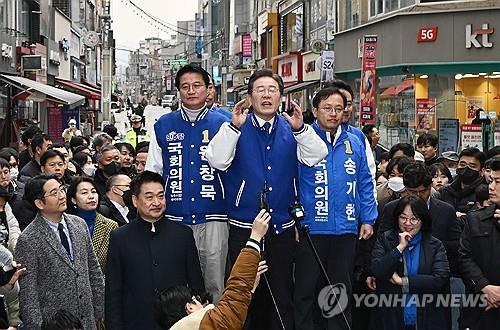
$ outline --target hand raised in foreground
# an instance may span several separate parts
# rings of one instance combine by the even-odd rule
[[[254,220],[251,233],[250,238],[255,240],[259,242],[264,236],[267,232],[271,218],[271,215],[264,209],[262,209],[258,214]]]

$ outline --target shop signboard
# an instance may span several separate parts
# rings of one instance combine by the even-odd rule
[[[364,35],[363,47],[362,68],[361,77],[360,100],[360,123],[375,123],[376,118],[375,101],[375,92],[376,70],[376,59],[377,37],[376,35]]]
[[[483,96],[470,96],[466,98],[467,120],[469,122],[473,120],[476,116],[476,110],[479,109],[484,109],[484,100]]]
[[[243,34],[241,37],[241,46],[242,56],[245,57],[252,57],[252,38],[250,34]]]
[[[63,124],[63,108],[59,107],[47,107],[48,129],[48,133],[52,138],[54,143],[62,143],[62,133],[64,129]]]
[[[464,124],[461,128],[461,146],[462,150],[469,147],[473,147],[477,148],[481,151],[483,151],[482,130],[482,126],[474,124]]]
[[[324,51],[322,52],[321,63],[321,82],[330,81],[334,80],[335,62],[335,55],[334,51]]]
[[[417,132],[423,132],[434,131],[436,128],[435,118],[436,118],[436,98],[416,98],[416,128]]]
[[[500,146],[500,123],[497,122],[495,127],[494,138],[494,146]]]
[[[439,150],[438,151],[440,155],[446,151],[453,151],[458,152],[458,147],[459,127],[460,127],[458,119],[438,119],[438,146]]]
[[[301,80],[302,70],[302,63],[301,59],[300,54],[291,54],[293,55],[283,57],[279,59],[278,64],[278,75],[282,78],[284,83],[293,83],[297,82]]]

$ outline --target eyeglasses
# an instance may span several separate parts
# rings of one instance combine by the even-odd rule
[[[416,217],[413,217],[409,218],[402,215],[399,216],[399,221],[402,223],[408,223],[408,221],[411,225],[415,225],[419,223],[420,222],[420,218]]]
[[[325,107],[321,107],[320,109],[328,113],[332,113],[334,112],[338,114],[342,113],[344,111],[344,107],[340,106],[330,107],[332,106],[327,106]]]
[[[192,89],[191,88],[195,91],[198,91],[204,87],[206,85],[196,83],[192,85],[186,84],[181,86],[180,88],[183,92],[187,92]]]
[[[43,196],[44,197],[54,197],[58,198],[60,195],[65,196],[67,191],[67,188],[63,185],[59,187],[59,188],[52,192],[48,194]]]
[[[59,167],[63,168],[65,164],[64,162],[58,162],[56,163],[50,163],[46,165],[51,168]]]
[[[260,86],[256,88],[251,91],[254,92],[260,95],[264,95],[267,90],[270,95],[272,95],[277,94],[279,90],[277,87],[273,86],[266,87],[264,86]]]

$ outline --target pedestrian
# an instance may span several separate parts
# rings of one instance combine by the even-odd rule
[[[34,220],[20,235],[15,252],[15,259],[28,270],[20,279],[20,305],[24,326],[28,329],[40,329],[44,318],[49,317],[59,309],[65,309],[78,316],[84,325],[84,329],[96,329],[102,323],[104,316],[104,283],[102,273],[95,255],[85,221],[78,217],[66,213],[66,187],[53,176],[40,175],[30,180],[26,187],[26,199],[31,202],[38,211]]]
[[[85,220],[92,242],[93,247],[102,272],[106,274],[106,261],[110,235],[111,231],[119,227],[115,221],[105,217],[97,211],[99,204],[99,196],[95,184],[92,179],[85,177],[77,177],[68,188],[67,192],[68,208],[68,213],[76,215]]]
[[[32,159],[20,170],[19,179],[21,182],[25,183],[32,178],[42,173],[40,165],[40,159],[43,154],[47,151],[52,143],[51,137],[47,134],[43,133],[32,136],[30,147],[32,151]]]
[[[371,145],[372,153],[373,151],[373,156],[376,162],[380,162],[380,157],[385,150],[380,146],[379,147],[378,143],[380,139],[380,134],[378,130],[375,125],[371,124],[367,124],[363,127],[362,132],[367,135],[372,139]]]
[[[466,216],[465,226],[460,240],[459,253],[459,266],[466,288],[466,293],[473,296],[484,295],[485,304],[472,306],[463,306],[460,321],[460,329],[475,329],[479,330],[496,329],[500,323],[500,247],[498,243],[500,239],[500,218],[495,217],[495,211],[500,207],[500,159],[495,159],[491,164],[491,175],[489,185],[489,198],[493,205],[469,212]]]
[[[4,188],[11,195],[8,201],[11,205],[17,201],[22,200],[24,193],[24,189],[25,185],[17,180],[17,176],[13,175],[12,168],[11,164],[6,160],[0,156],[0,187]]]
[[[272,305],[268,289],[261,285],[257,288],[249,313],[248,327],[252,329],[281,328],[280,314],[286,329],[293,329],[293,285],[292,268],[296,234],[293,220],[287,210],[294,203],[297,172],[299,162],[312,167],[327,155],[328,150],[325,144],[309,125],[303,123],[302,109],[293,102],[294,112],[292,116],[286,114],[278,115],[284,88],[282,78],[265,69],[255,71],[249,79],[248,90],[250,105],[246,99],[238,102],[233,110],[231,123],[224,123],[208,145],[206,156],[212,166],[223,172],[222,179],[224,184],[229,226],[229,261],[234,265],[237,257],[248,239],[253,220],[261,208],[268,208],[272,218],[269,232],[265,239],[266,260],[269,266],[267,277],[277,305],[277,312]]]
[[[66,171],[66,162],[63,154],[56,150],[49,149],[44,153],[40,159],[40,162],[42,173],[48,175],[54,175],[57,179],[63,183],[68,186],[72,183],[73,178],[66,174],[65,169]]]
[[[178,70],[175,80],[175,84],[180,93],[182,103],[179,110],[163,116],[155,123],[145,169],[161,174],[167,183],[166,196],[167,200],[166,215],[169,220],[180,222],[189,226],[193,231],[207,290],[217,301],[224,289],[224,279],[226,267],[228,230],[223,188],[221,182],[220,173],[212,168],[205,157],[207,146],[222,124],[227,121],[226,117],[207,108],[206,104],[209,75],[202,67],[187,65]]]
[[[31,143],[32,140],[35,135],[43,133],[43,132],[38,126],[34,125],[28,127],[21,135],[20,147],[22,146],[23,150],[20,149],[19,158],[19,164],[18,168],[20,172],[24,166],[29,163],[33,156],[32,152]]]
[[[134,148],[139,143],[145,141],[150,141],[150,134],[146,129],[142,127],[142,116],[135,114],[130,117],[130,120],[132,128],[127,131],[125,135],[125,140],[129,142]]]
[[[372,270],[375,277],[375,282],[374,286],[381,302],[381,295],[392,295],[394,304],[388,306],[381,303],[371,309],[370,328],[380,330],[421,329],[433,330],[450,329],[449,309],[438,305],[437,294],[446,293],[449,286],[449,267],[445,249],[442,243],[431,234],[431,218],[425,201],[418,196],[406,196],[399,200],[392,215],[392,227],[389,231],[379,234],[372,253]],[[429,302],[423,298],[423,294],[432,295],[433,299]],[[395,303],[397,296],[402,300],[402,304]],[[424,301],[423,305],[417,305],[417,301]]]
[[[429,166],[433,164],[438,161],[438,155],[437,151],[438,145],[438,139],[436,135],[429,133],[424,133],[418,137],[417,142],[417,148],[420,153],[424,156],[425,161],[425,165]]]
[[[137,175],[138,174],[142,173],[145,169],[146,164],[147,160],[147,156],[149,151],[149,146],[145,146],[137,150],[137,154],[134,160],[135,171]]]
[[[117,174],[109,178],[106,183],[106,193],[101,197],[100,201],[99,212],[104,216],[117,222],[119,226],[123,226],[136,218],[136,212],[132,202],[132,196],[130,188],[131,178],[123,174]]]
[[[146,171],[133,178],[131,186],[133,202],[138,212],[138,217],[132,222],[113,231],[111,235],[107,263],[106,288],[106,329],[111,330],[142,329],[155,330],[160,328],[154,320],[153,309],[155,297],[164,290],[172,286],[187,286],[198,292],[204,292],[204,285],[197,251],[191,228],[167,219],[164,215],[166,202],[165,195],[165,184],[160,174]]]
[[[96,185],[98,192],[100,196],[104,195],[106,190],[105,189],[107,180],[112,176],[120,173],[121,165],[121,161],[120,154],[117,148],[113,145],[107,145],[99,149],[97,156],[97,169],[94,175],[94,181]]]
[[[439,162],[437,162],[429,166],[429,171],[432,177],[432,187],[437,191],[451,183],[453,179],[449,169],[443,164]]]
[[[68,121],[68,128],[65,129],[62,134],[62,138],[64,139],[64,142],[69,144],[70,140],[75,136],[82,136],[82,132],[78,129],[76,119],[73,118]]]
[[[313,107],[313,114],[316,120],[312,126],[328,147],[329,153],[325,159],[313,167],[303,165],[299,165],[299,182],[300,200],[303,204],[305,217],[300,226],[308,226],[312,240],[322,261],[326,261],[324,266],[331,283],[344,283],[348,297],[352,296],[352,281],[356,248],[358,239],[368,240],[373,233],[373,225],[377,217],[377,204],[373,193],[374,186],[365,151],[365,145],[353,134],[344,129],[341,124],[343,114],[347,101],[341,91],[335,88],[325,88],[316,93],[312,101]],[[321,277],[320,267],[306,238],[302,232],[298,243],[295,261],[295,280],[294,303],[295,329],[314,329],[313,308],[316,298],[315,291],[318,281]],[[351,329],[351,302],[339,314],[326,320],[327,329]]]

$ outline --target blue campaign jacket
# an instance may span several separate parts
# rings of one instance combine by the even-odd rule
[[[305,209],[305,217],[302,224],[310,226],[310,234],[327,234],[331,235],[358,234],[358,219],[364,224],[373,224],[378,216],[377,207],[373,192],[373,181],[367,164],[365,148],[356,136],[339,127],[342,130],[334,146],[327,138],[327,133],[320,129],[318,125],[314,122],[313,127],[318,135],[326,142],[329,152],[325,160],[313,167],[299,165],[299,183],[300,197]]]
[[[265,134],[252,113],[241,128],[241,134],[237,143],[235,157],[223,177],[226,194],[226,202],[229,225],[250,229],[254,219],[259,210],[259,193],[263,192],[266,181],[268,188],[268,203],[272,217],[270,227],[277,235],[294,226],[294,222],[288,213],[288,207],[294,202],[294,180],[297,176],[297,144],[289,124],[282,116],[275,116],[275,120],[270,134]]]
[[[201,112],[195,122],[190,122],[182,109],[164,115],[154,124],[154,128],[157,141],[162,150],[163,168],[163,177],[166,182],[165,190],[167,202],[165,215],[168,219],[181,222],[185,224],[199,224],[208,221],[227,221],[227,216],[225,210],[224,191],[220,177],[220,172],[210,166],[204,155],[208,144],[223,123],[228,119],[220,114],[206,109]]]

